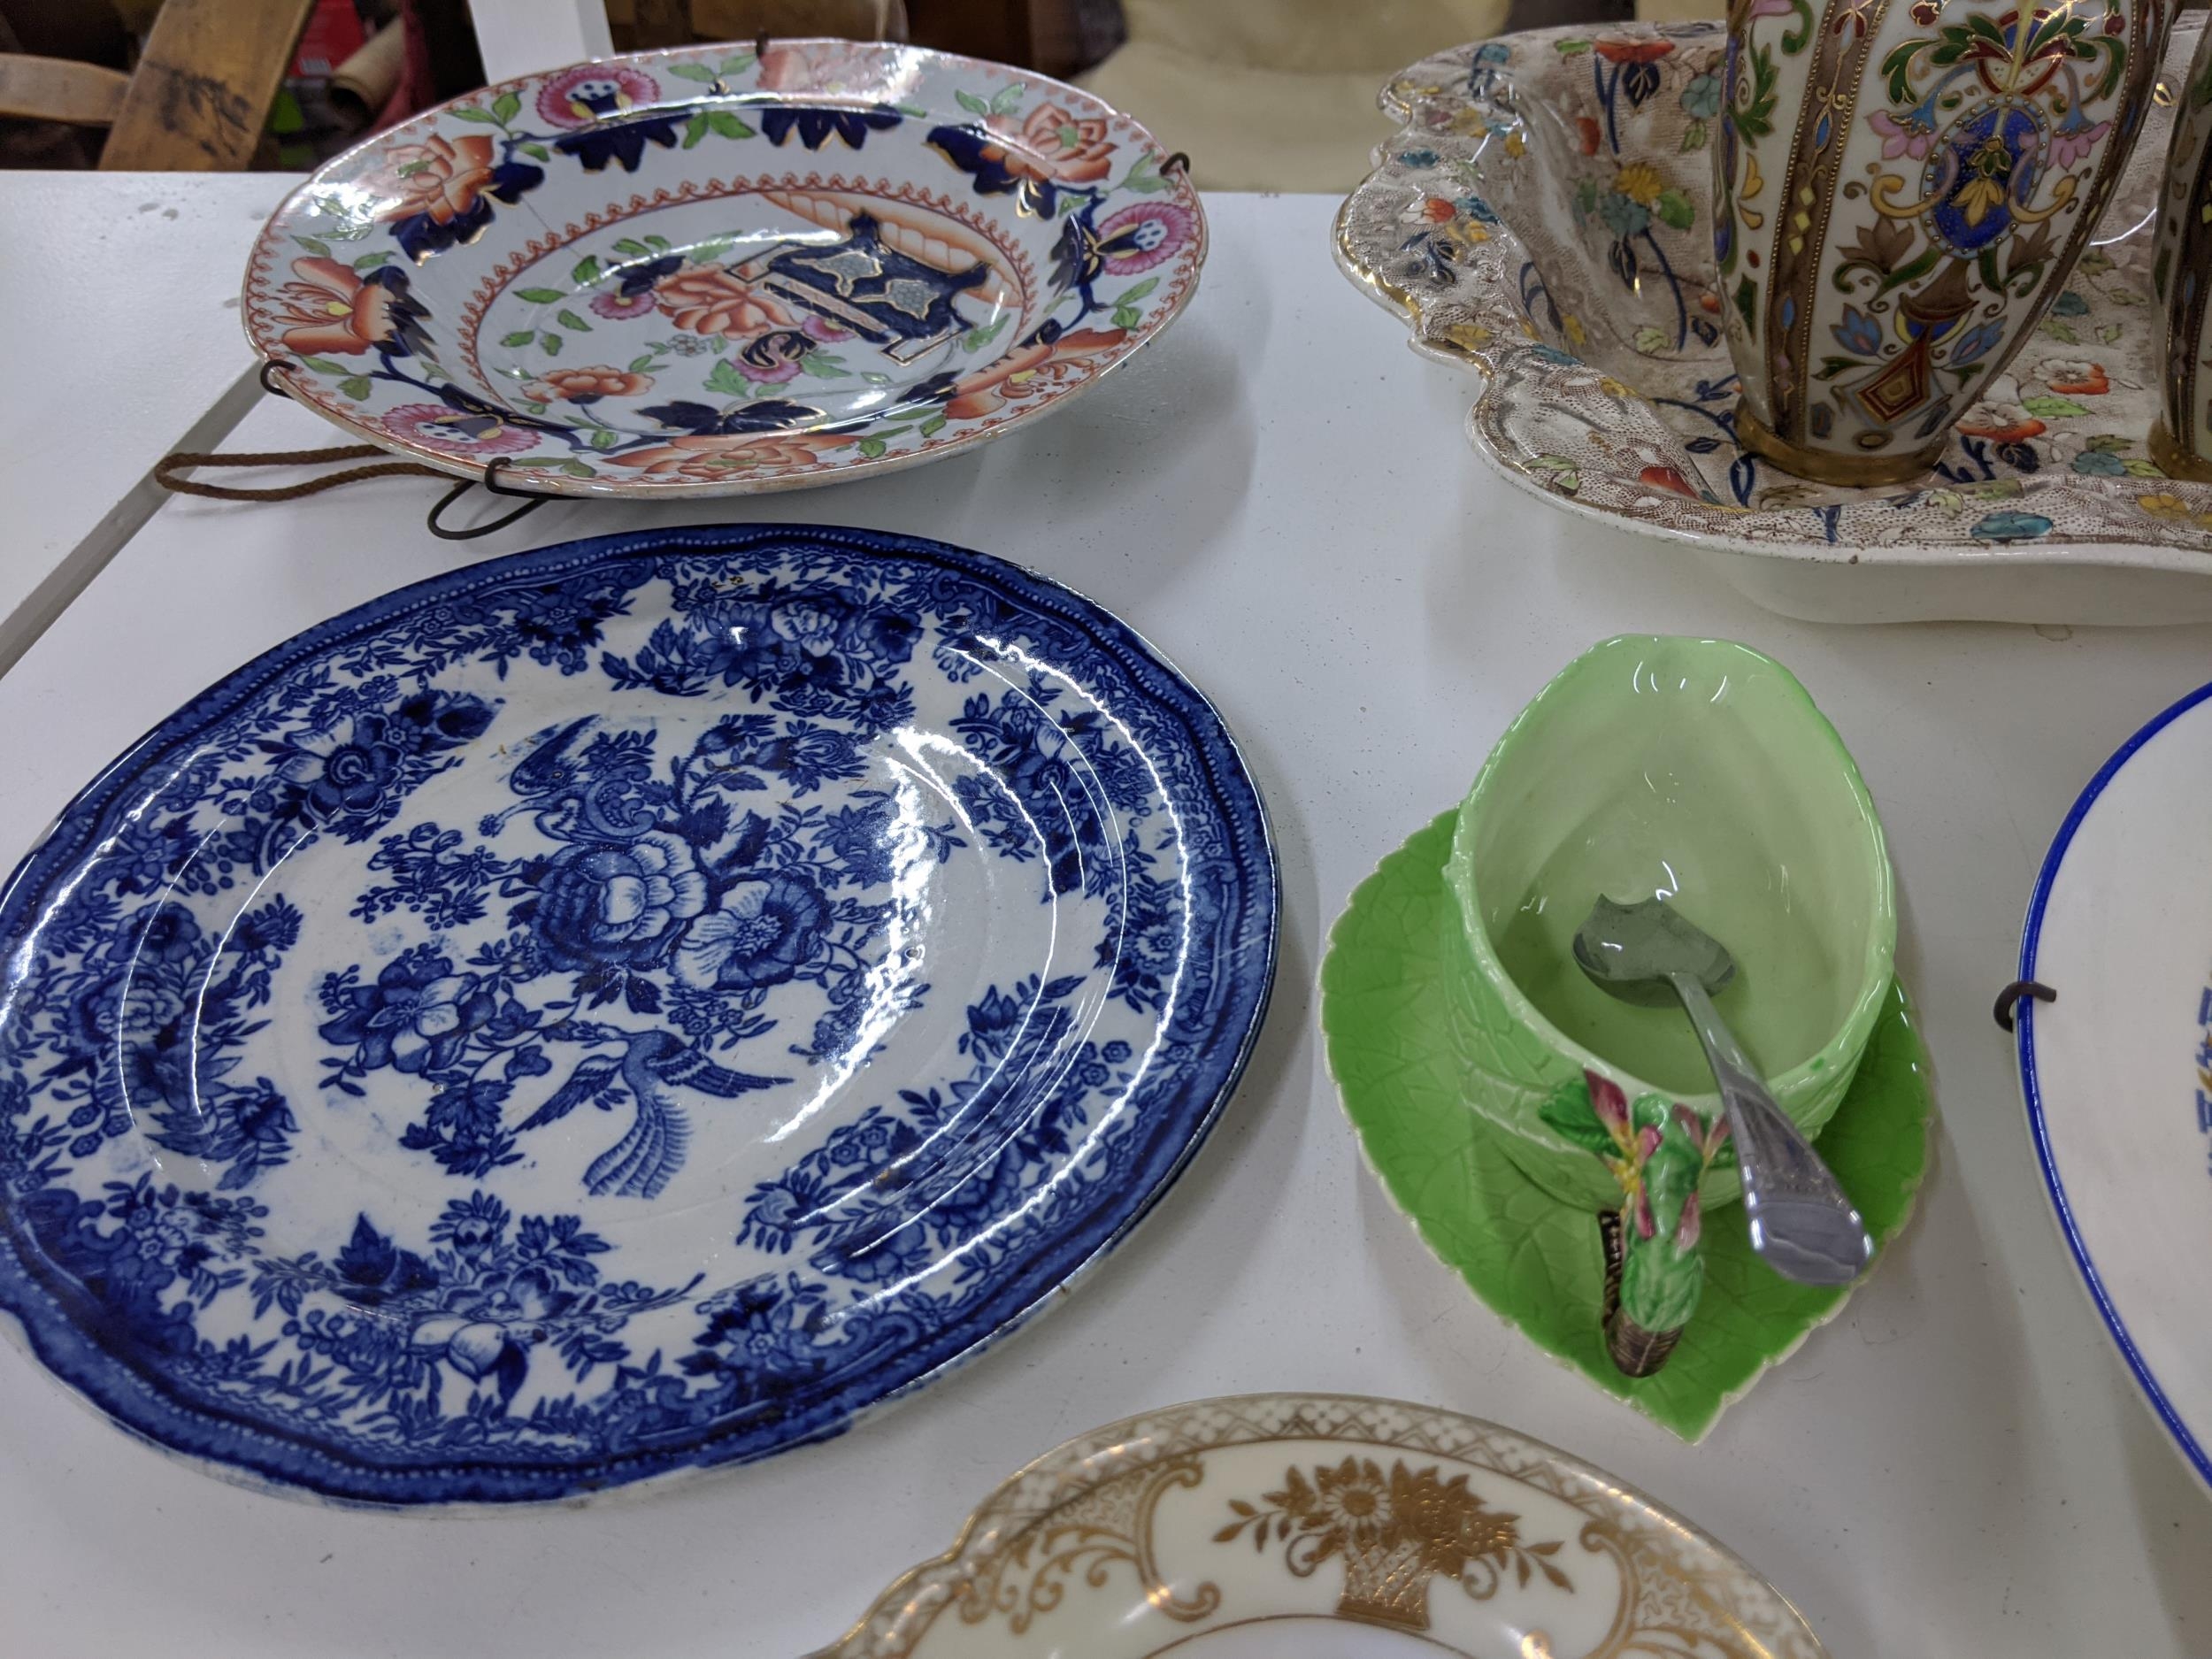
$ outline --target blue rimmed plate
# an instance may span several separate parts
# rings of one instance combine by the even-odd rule
[[[861,531],[727,526],[613,536],[491,561],[398,591],[311,630],[234,672],[134,745],[70,806],[0,899],[10,970],[0,1035],[0,1291],[40,1361],[127,1430],[234,1477],[353,1503],[421,1504],[552,1500],[761,1455],[828,1435],[1005,1333],[1126,1233],[1194,1154],[1233,1086],[1260,1023],[1274,968],[1278,881],[1262,804],[1224,726],[1201,695],[1113,617],[1052,582],[949,546]]]
[[[2092,1299],[2147,1402],[2199,1475],[2212,1482],[2212,1326],[2204,1318],[2198,1268],[2212,1239],[2212,867],[2203,828],[2212,818],[2212,685],[2175,703],[2133,735],[2098,773],[2072,807],[2047,856],[2027,913],[2018,976],[2055,988],[2052,1002],[2020,1002],[2016,1036],[2029,1125],[2061,1230]]]

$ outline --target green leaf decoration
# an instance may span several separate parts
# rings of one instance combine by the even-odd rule
[[[1677,230],[1688,229],[1694,221],[1694,209],[1689,198],[1679,188],[1668,188],[1660,195],[1655,204],[1655,212],[1662,221]]]
[[[657,355],[649,351],[632,360],[627,366],[628,373],[645,373],[656,369],[658,365]]]
[[[515,349],[526,347],[534,342],[536,338],[536,331],[533,329],[525,329],[508,334],[503,336],[500,342],[503,347]]]
[[[1707,146],[1709,140],[1709,128],[1706,121],[1700,119],[1693,119],[1686,124],[1678,153],[1686,153],[1702,150]]]
[[[519,152],[539,162],[547,162],[550,160],[550,152],[546,146],[534,142],[526,142],[518,146]]]
[[[473,106],[461,106],[448,110],[446,113],[454,119],[481,124],[498,124],[494,115],[483,109]]]
[[[831,352],[817,349],[804,353],[799,361],[802,372],[811,377],[821,379],[841,378],[849,373],[843,361]]]
[[[1592,51],[1594,42],[1586,39],[1576,39],[1555,42],[1555,49],[1562,57],[1573,57]]]
[[[1010,314],[1002,316],[989,325],[971,329],[962,337],[962,348],[968,352],[974,352],[987,347],[1006,327],[1010,319]]]
[[[755,52],[747,50],[733,55],[725,59],[719,67],[718,73],[721,77],[733,77],[743,73],[751,69],[757,60]]]
[[[373,269],[388,261],[392,257],[388,251],[379,251],[359,257],[352,261],[352,268],[357,271],[365,271]]]
[[[519,96],[511,90],[499,94],[491,106],[491,116],[497,124],[503,126],[512,119],[520,109]]]
[[[549,330],[540,334],[540,344],[542,350],[549,356],[557,356],[562,349],[563,338],[558,333]]]
[[[888,447],[885,439],[879,436],[870,436],[860,441],[857,446],[859,454],[865,458],[872,459],[879,458],[886,453]]]
[[[726,139],[739,140],[749,139],[756,135],[755,130],[733,113],[727,111],[718,110],[705,112],[710,128],[717,134]]]
[[[1121,188],[1141,194],[1156,193],[1170,188],[1168,181],[1158,171],[1158,163],[1153,156],[1143,156],[1133,165],[1129,173],[1122,182]]]
[[[642,243],[632,238],[623,238],[614,244],[615,250],[633,257],[649,257],[651,250]]]
[[[1665,329],[1656,325],[1645,325],[1636,329],[1632,342],[1638,351],[1648,355],[1655,355],[1666,352],[1672,338]]]
[[[339,381],[338,390],[345,396],[355,401],[365,400],[372,394],[372,380],[366,375],[356,375]]]
[[[588,479],[597,476],[596,469],[575,459],[564,459],[557,469],[569,476]]]
[[[319,257],[331,257],[331,249],[326,242],[314,236],[300,235],[295,237],[296,242],[310,253]]]
[[[565,308],[557,312],[556,320],[563,326],[573,332],[592,332],[591,326],[585,322],[572,310]]]
[[[347,375],[350,372],[343,365],[326,357],[312,356],[303,356],[300,360],[303,365],[321,373],[341,376]]]
[[[1541,1120],[1568,1141],[1602,1158],[1615,1156],[1618,1150],[1611,1134],[1600,1121],[1590,1101],[1586,1084],[1578,1077],[1563,1083],[1538,1109]]]
[[[2085,405],[2063,396],[2054,394],[2024,397],[2020,406],[2028,412],[2039,418],[2056,419],[2084,415],[2089,412]]]
[[[1750,1252],[1740,1203],[1709,1207],[1702,1214],[1705,1279],[1694,1314],[1663,1370],[1641,1380],[1624,1378],[1607,1356],[1601,1327],[1604,1264],[1595,1215],[1558,1203],[1522,1176],[1498,1144],[1502,1133],[1465,1105],[1451,1027],[1445,930],[1460,925],[1442,878],[1456,816],[1448,812],[1412,837],[1358,887],[1334,927],[1321,972],[1321,1022],[1330,1068],[1371,1166],[1432,1251],[1463,1278],[1479,1298],[1540,1347],[1686,1440],[1701,1438],[1726,1406],[1843,1304],[1846,1291],[1799,1286],[1779,1279]],[[1817,1143],[1882,1247],[1903,1226],[1925,1168],[1932,1098],[1915,1017],[1901,988],[1893,988],[1849,1094]]]
[[[669,73],[683,79],[703,84],[711,84],[718,78],[716,71],[703,65],[694,63],[681,63],[669,66]]]
[[[945,427],[949,419],[941,411],[933,415],[920,424],[918,429],[919,435],[925,438],[932,436]]]
[[[705,380],[706,389],[727,396],[749,396],[751,389],[750,384],[727,359],[717,361]]]
[[[1118,304],[1133,305],[1148,296],[1157,288],[1159,279],[1156,276],[1147,278],[1125,289],[1118,297]]]
[[[710,129],[707,115],[703,111],[694,114],[687,123],[681,146],[685,150],[695,148],[706,135]]]
[[[955,96],[959,106],[970,112],[980,116],[990,114],[990,106],[985,100],[964,90],[956,90]]]
[[[1125,330],[1134,328],[1141,319],[1141,313],[1136,307],[1125,305],[1117,305],[1112,313],[1110,320],[1115,327]]]
[[[620,434],[612,429],[602,427],[592,431],[589,442],[593,449],[603,450],[612,449],[620,442]]]
[[[599,263],[595,256],[588,256],[577,263],[571,272],[571,283],[577,288],[583,288],[595,282],[599,275]]]
[[[518,297],[526,302],[543,304],[557,303],[569,297],[565,290],[541,287],[533,287],[518,290]]]
[[[1018,108],[1024,97],[1024,88],[1018,84],[1010,84],[994,96],[988,106],[990,113],[999,115],[1009,114]]]
[[[657,252],[665,253],[673,246],[667,238],[656,234],[647,234],[643,239],[649,248]]]

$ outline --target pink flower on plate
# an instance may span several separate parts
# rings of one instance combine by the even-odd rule
[[[468,413],[440,404],[418,403],[397,406],[377,419],[375,423],[393,437],[445,453],[479,457],[519,453],[534,448],[540,434],[527,428],[509,425],[490,415]]]
[[[540,118],[563,129],[580,128],[618,114],[636,105],[648,104],[659,97],[659,86],[652,77],[635,69],[618,65],[590,64],[579,65],[556,75],[541,89],[535,104]]]
[[[649,314],[655,311],[657,303],[654,293],[649,289],[626,297],[617,292],[601,292],[588,302],[589,309],[595,314],[611,319],[626,320]]]
[[[1118,275],[1132,275],[1165,261],[1196,236],[1196,222],[1189,211],[1172,203],[1139,203],[1109,216],[1099,227],[1099,244],[1107,271]],[[1444,203],[1447,219],[1457,211],[1450,202]]]
[[[2063,171],[2087,157],[2099,140],[2111,127],[2109,119],[2090,124],[2083,120],[2078,104],[2071,111],[2070,121],[2060,126],[2053,134],[2049,151],[2049,165],[2052,169]]]
[[[1932,125],[1921,119],[1922,111],[1909,111],[1901,122],[1885,111],[1876,111],[1868,117],[1869,127],[1883,138],[1883,159],[1893,159],[1906,156],[1917,159],[1924,158],[1932,146],[1933,136]]]

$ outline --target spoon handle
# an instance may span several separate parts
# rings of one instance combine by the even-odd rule
[[[1777,1104],[1704,989],[1693,975],[1675,974],[1668,977],[1699,1035],[1730,1119],[1753,1248],[1781,1276],[1809,1285],[1841,1285],[1854,1279],[1871,1257],[1873,1247],[1861,1217],[1816,1152]]]

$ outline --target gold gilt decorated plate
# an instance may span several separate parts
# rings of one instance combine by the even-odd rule
[[[1494,1659],[1823,1659],[1824,1648],[1789,1602],[1726,1547],[1604,1472],[1492,1422],[1409,1403],[1340,1395],[1260,1394],[1195,1401],[1110,1425],[1062,1445],[1006,1482],[972,1515],[953,1548],[892,1584],[842,1641],[812,1659],[1395,1659],[1441,1654]]]

